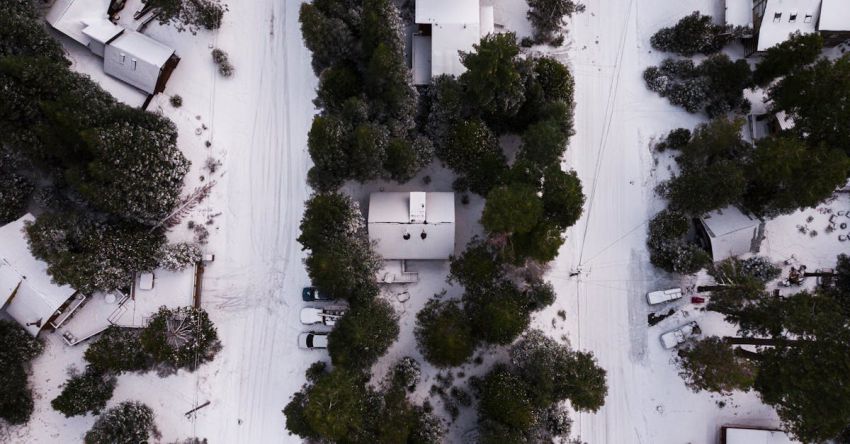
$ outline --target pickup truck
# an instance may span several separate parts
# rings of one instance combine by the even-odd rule
[[[652,291],[652,292],[647,293],[646,297],[647,301],[650,305],[654,305],[679,299],[683,296],[683,291],[679,288],[672,289]]]
[[[344,315],[346,311],[344,307],[332,307],[322,308],[306,307],[301,309],[300,316],[301,323],[307,325],[318,324],[320,323],[327,326],[331,326],[335,325],[335,322]]]
[[[689,339],[698,335],[701,334],[701,330],[695,320],[675,329],[662,334],[660,337],[661,344],[666,349],[671,349],[683,343]]]

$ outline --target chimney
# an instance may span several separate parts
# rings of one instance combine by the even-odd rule
[[[410,223],[424,223],[426,220],[426,192],[410,192],[410,202],[409,219]]]

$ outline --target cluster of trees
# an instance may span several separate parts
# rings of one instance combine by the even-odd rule
[[[410,83],[410,73],[405,61],[402,25],[397,7],[390,0],[367,0],[362,2],[349,0],[320,0],[302,5],[300,11],[301,30],[307,47],[312,51],[312,67],[320,78],[316,102],[322,111],[314,120],[308,138],[308,149],[314,164],[308,175],[309,184],[318,191],[333,191],[348,179],[363,181],[381,178],[405,182],[431,161],[433,150],[431,143],[417,132],[414,117],[417,111],[418,95]]]
[[[116,385],[116,378],[120,373],[155,370],[162,375],[171,374],[181,369],[193,371],[203,364],[212,360],[221,348],[216,329],[204,310],[190,307],[171,309],[162,307],[151,319],[148,325],[141,330],[111,327],[89,346],[84,355],[87,365],[84,371],[70,377],[59,396],[52,401],[52,407],[67,417],[100,412],[111,398]]]
[[[30,335],[16,323],[0,319],[0,383],[4,387],[0,392],[0,419],[12,424],[22,424],[27,422],[33,411],[33,404],[32,391],[29,386],[28,377],[30,362],[43,351],[43,343]]]
[[[407,396],[409,390],[417,384],[419,377],[419,367],[412,358],[404,358],[396,364],[379,387],[370,387],[368,374],[336,366],[330,372],[323,363],[317,362],[307,372],[308,382],[293,397],[284,410],[287,428],[290,432],[308,440],[348,443],[397,443],[436,444],[442,441],[444,431],[440,421],[424,408],[410,403]]]
[[[554,46],[562,46],[564,39],[561,29],[565,26],[564,17],[570,17],[574,14],[583,12],[586,6],[571,0],[526,0],[529,7],[527,17],[531,23],[533,28],[533,36],[528,43],[547,44]]]
[[[551,58],[520,58],[514,33],[490,35],[482,39],[473,52],[462,54],[461,61],[468,70],[457,79],[449,76],[436,77],[428,93],[425,133],[432,139],[437,156],[450,168],[460,176],[455,183],[455,190],[462,191],[468,189],[484,197],[497,186],[523,181],[539,185],[548,166],[557,166],[573,133],[573,77],[566,67]],[[510,169],[497,137],[507,133],[521,134],[523,142],[515,169]]]
[[[224,14],[227,10],[227,5],[222,3],[218,0],[144,0],[144,6],[157,9],[157,19],[162,25],[173,24],[180,32],[188,30],[194,34],[200,29],[212,30],[220,28]]]
[[[697,10],[689,15],[684,17],[674,26],[662,28],[651,37],[650,42],[653,48],[662,51],[676,53],[688,57],[698,54],[710,55],[719,52],[727,43],[740,36],[742,29],[731,29],[725,26],[714,24],[712,16],[702,15]]]
[[[750,102],[743,97],[743,90],[752,86],[751,69],[745,60],[732,61],[726,54],[713,54],[697,65],[690,59],[666,59],[657,67],[652,66],[645,70],[643,76],[648,88],[669,100],[672,104],[680,106],[691,113],[703,111],[711,117],[724,116],[730,112],[740,112],[745,113],[749,111]]]
[[[603,404],[607,392],[606,371],[597,365],[594,357],[589,353],[575,351],[549,338],[539,331],[532,330],[510,348],[510,364],[498,364],[482,378],[473,383],[479,398],[479,443],[492,443],[552,442],[555,438],[569,435],[571,423],[563,402],[568,400],[574,410],[596,412]]]
[[[850,367],[847,360],[850,344],[850,257],[840,254],[836,268],[835,285],[781,297],[776,297],[765,291],[764,282],[776,276],[776,272],[763,264],[743,264],[732,260],[711,270],[722,287],[713,292],[709,308],[722,314],[738,327],[738,337],[708,337],[679,352],[681,375],[693,390],[707,390],[722,393],[737,390],[755,390],[765,403],[774,407],[788,430],[801,442],[821,442],[833,439],[846,432],[850,419],[850,392],[844,382]],[[744,344],[756,347],[747,349],[736,347]]]
[[[102,414],[95,422],[92,427],[85,435],[83,440],[85,444],[144,443],[160,437],[157,429],[153,410],[145,404],[135,401],[127,401],[114,406]]]
[[[48,212],[29,228],[34,255],[50,264],[49,272],[56,282],[71,284],[81,291],[108,290],[127,285],[133,272],[148,270],[157,264],[166,241],[160,230],[151,229],[169,215],[178,202],[189,163],[176,146],[177,132],[173,123],[166,118],[121,104],[87,77],[73,72],[60,47],[45,30],[30,0],[13,0],[0,5],[0,130],[4,135],[0,150],[0,223],[20,217],[30,204],[34,182],[49,182],[50,198],[41,203]]]

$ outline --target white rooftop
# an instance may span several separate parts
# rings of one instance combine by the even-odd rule
[[[416,2],[415,19],[416,23],[424,24],[428,23],[433,24],[456,24],[473,23],[478,24],[479,20],[479,0],[420,0]]]
[[[410,260],[448,259],[454,252],[455,228],[455,208],[454,193],[447,192],[412,193],[406,192],[371,193],[369,207],[368,226],[369,238],[374,244],[377,253],[387,260],[395,259]],[[420,208],[411,209],[411,201],[420,202],[421,193],[425,195],[424,221],[418,222]]]
[[[797,32],[804,34],[816,32],[816,26],[818,22],[821,0],[767,0],[766,7],[759,32],[757,50],[763,51],[787,40],[790,34]]]
[[[118,50],[147,63],[162,67],[175,51],[175,50],[145,35],[138,32],[128,30],[117,39],[113,41],[110,45]]]
[[[846,31],[850,30],[850,4],[845,0],[822,0],[819,28],[820,31]]]
[[[753,27],[753,0],[725,0],[725,24],[730,26]]]
[[[154,93],[163,68],[170,57],[174,54],[175,50],[140,33],[131,30],[127,30],[106,46],[104,54],[104,72],[140,89],[150,94]]]
[[[744,213],[734,206],[729,206],[719,210],[715,210],[702,217],[702,221],[713,237],[719,237],[742,230],[751,228],[760,224],[759,220]]]
[[[725,428],[725,444],[794,444],[799,442],[793,440],[784,432],[773,430],[766,430],[739,428]]]
[[[101,19],[106,20],[110,0],[57,0],[47,14],[46,19],[49,24],[59,31],[80,43],[87,46],[91,38],[83,33],[83,29],[87,26],[85,22],[89,22]]]
[[[41,328],[47,325],[48,321],[63,304],[77,292],[68,285],[56,285],[47,273],[47,264],[35,258],[30,252],[25,231],[25,223],[36,220],[32,215],[28,214],[0,228],[0,307],[5,306],[5,311],[24,327],[31,335],[37,335]]]
[[[105,18],[101,18],[97,19],[84,21],[86,26],[81,30],[83,34],[93,40],[102,44],[105,44],[123,32],[124,28],[117,25]]]
[[[418,84],[427,84],[431,77],[446,74],[457,76],[466,71],[460,60],[459,52],[472,52],[474,44],[480,43],[481,37],[494,31],[492,6],[481,7],[478,0],[419,0],[416,5],[415,18],[417,24],[431,24],[430,48],[431,54],[430,59],[417,55],[417,46],[414,47],[414,74]],[[430,72],[427,81],[422,81],[423,76],[416,73],[429,70]],[[417,43],[414,38],[414,45],[418,45],[420,53],[425,48],[421,42]],[[426,65],[430,62],[430,68]]]

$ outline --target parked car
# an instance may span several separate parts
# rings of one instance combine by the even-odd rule
[[[683,296],[682,288],[672,288],[674,289],[652,291],[647,293],[646,297],[648,304],[653,305],[663,303],[679,299]]]
[[[301,309],[300,316],[301,323],[307,325],[318,324],[320,323],[327,326],[331,326],[335,325],[335,322],[344,315],[346,311],[344,307],[330,307],[324,308],[306,307]]]
[[[320,291],[314,287],[304,287],[302,291],[302,300],[306,302],[319,301],[328,301],[336,299],[325,293]]]
[[[661,344],[666,349],[671,349],[700,334],[701,331],[696,321],[692,321],[675,329],[662,334],[660,337]]]
[[[304,332],[298,335],[298,346],[303,349],[326,349],[328,345],[328,337],[327,333],[308,332]]]

